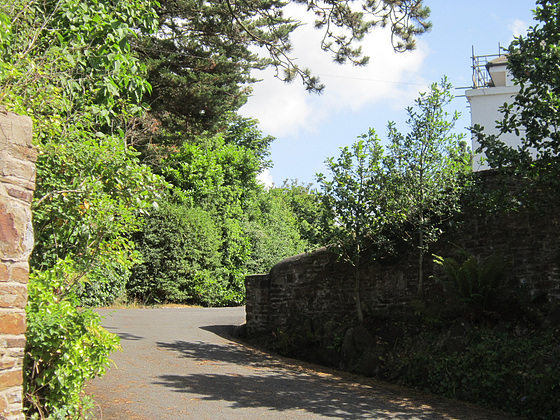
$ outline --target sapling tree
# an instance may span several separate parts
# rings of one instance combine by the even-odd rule
[[[384,177],[383,160],[383,150],[379,139],[374,130],[370,129],[369,133],[360,137],[352,146],[342,148],[340,157],[336,160],[329,158],[326,163],[332,177],[328,178],[322,174],[317,175],[321,187],[326,219],[328,221],[327,238],[338,253],[342,260],[351,264],[354,270],[356,313],[359,323],[363,322],[363,312],[360,292],[362,268],[364,251],[375,241],[379,241],[382,237],[382,229],[384,225],[384,200],[385,194],[383,190]]]
[[[407,108],[409,132],[405,134],[398,131],[395,121],[388,124],[388,134],[390,142],[386,163],[388,172],[387,193],[392,195],[390,202],[401,225],[413,228],[401,230],[406,239],[414,243],[418,251],[418,283],[419,293],[423,293],[423,262],[429,245],[437,240],[441,233],[441,223],[459,210],[459,199],[462,183],[461,175],[470,172],[470,155],[467,151],[465,142],[461,141],[465,135],[453,131],[455,123],[460,116],[458,112],[450,114],[444,108],[454,99],[450,93],[451,85],[444,77],[440,84],[432,84],[429,91],[420,95],[415,102],[415,107]]]

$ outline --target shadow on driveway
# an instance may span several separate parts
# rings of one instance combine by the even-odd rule
[[[244,308],[159,308],[154,309],[100,310],[105,328],[121,336],[123,352],[114,353],[111,357],[116,365],[103,377],[95,379],[88,384],[88,393],[94,396],[98,404],[98,420],[261,420],[340,419],[463,420],[512,420],[511,416],[503,415],[474,406],[424,394],[382,382],[274,355],[231,340],[234,329],[244,323]]]
[[[158,347],[179,353],[180,357],[189,359],[197,363],[205,363],[214,367],[216,371],[202,374],[172,375],[161,375],[154,384],[169,388],[175,392],[195,395],[206,401],[228,401],[231,408],[258,408],[270,412],[303,411],[329,418],[377,419],[428,420],[461,419],[493,420],[504,419],[501,415],[465,405],[459,409],[451,407],[463,404],[425,395],[365,378],[324,369],[311,369],[290,359],[284,360],[256,351],[251,351],[235,343],[216,345],[205,342],[194,342],[177,341],[170,343],[157,342]],[[228,365],[241,366],[244,372],[228,371]],[[401,395],[412,395],[406,398]]]

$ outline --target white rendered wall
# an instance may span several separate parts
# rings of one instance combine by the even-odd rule
[[[499,86],[493,87],[473,89],[466,91],[466,96],[470,104],[471,112],[471,125],[473,126],[477,124],[484,127],[483,132],[487,134],[498,134],[499,130],[496,127],[496,122],[501,119],[502,115],[498,109],[505,103],[511,103],[519,90],[519,86]],[[485,154],[475,154],[473,161],[473,170],[478,171],[491,168],[485,162]],[[520,143],[519,137],[513,134],[507,134],[500,137],[507,145],[517,147]],[[480,145],[474,136],[472,142],[472,150],[476,151]]]

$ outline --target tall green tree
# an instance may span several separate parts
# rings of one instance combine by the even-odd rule
[[[537,0],[534,16],[539,23],[529,29],[526,35],[515,38],[508,48],[508,68],[520,90],[511,104],[504,104],[500,109],[502,117],[498,122],[499,133],[495,135],[485,135],[481,126],[475,127],[475,132],[491,167],[512,166],[521,170],[532,170],[538,172],[557,169],[560,158],[560,79],[558,75],[558,64],[560,60],[560,5],[557,1],[545,0]],[[501,135],[511,133],[520,136],[521,145],[516,148],[507,145],[500,139]]]
[[[330,173],[330,178],[322,174],[317,175],[320,186],[327,224],[326,239],[343,260],[354,268],[354,287],[357,319],[360,323],[364,320],[361,295],[361,281],[363,258],[367,250],[372,251],[374,246],[379,247],[383,240],[386,213],[384,185],[385,181],[385,172],[383,166],[383,149],[374,130],[370,130],[368,134],[363,136],[350,147],[342,148],[339,159],[329,158],[326,163]]]
[[[82,412],[80,397],[85,382],[106,369],[109,352],[117,347],[118,338],[100,328],[98,316],[91,311],[79,309],[75,294],[78,283],[103,279],[102,269],[108,266],[129,269],[137,257],[127,237],[140,225],[140,214],[151,207],[164,183],[151,173],[150,169],[140,164],[135,152],[126,147],[131,119],[144,111],[140,97],[149,90],[143,67],[132,52],[128,39],[155,28],[155,13],[151,2],[140,0],[8,0],[0,4],[0,103],[9,110],[31,116],[34,126],[34,144],[40,150],[37,165],[37,186],[33,208],[36,247],[31,259],[32,271],[28,309],[28,328],[24,367],[25,404],[29,415],[54,418],[77,418]]]
[[[311,249],[323,245],[325,245],[321,225],[326,222],[323,212],[324,208],[321,204],[321,196],[319,192],[313,188],[313,184],[300,183],[296,180],[285,180],[281,186],[270,188],[268,192],[273,196],[279,196],[289,207],[296,219],[296,224],[301,238],[307,242],[307,246]]]
[[[423,292],[423,271],[424,257],[430,244],[436,241],[440,236],[442,222],[458,211],[460,192],[464,181],[460,176],[470,172],[471,157],[466,148],[466,143],[461,141],[465,135],[453,132],[455,124],[459,117],[459,113],[449,114],[445,109],[452,99],[450,84],[445,77],[440,84],[432,84],[429,91],[420,95],[415,102],[415,107],[407,108],[409,132],[404,134],[399,132],[395,123],[391,121],[388,126],[389,143],[386,164],[389,172],[387,193],[391,195],[391,204],[397,217],[394,222],[412,229],[409,240],[414,244],[418,251],[418,283],[419,293]]]
[[[244,230],[251,241],[251,252],[247,262],[246,267],[248,273],[265,273],[284,258],[299,254],[305,251],[308,246],[307,241],[301,237],[297,217],[283,197],[276,194],[271,190],[267,191],[263,189],[255,201],[247,216],[247,220],[244,224]]]
[[[147,78],[153,88],[146,100],[150,105],[150,113],[138,120],[138,132],[133,141],[134,146],[144,152],[148,157],[155,152],[165,155],[176,146],[182,144],[186,137],[191,138],[206,132],[216,133],[227,125],[229,116],[244,104],[254,79],[250,75],[250,70],[261,66],[255,54],[249,50],[247,42],[236,29],[225,2],[217,1],[206,2],[189,0],[173,1],[163,0],[158,8],[158,33],[138,37],[133,40],[134,50],[147,67]]]
[[[162,0],[157,10],[159,30],[156,34],[139,36],[132,41],[134,49],[148,69],[148,80],[154,88],[146,98],[151,107],[151,113],[135,122],[136,134],[132,142],[149,160],[154,152],[166,155],[185,140],[206,131],[213,133],[221,131],[229,123],[228,117],[243,105],[251,91],[251,84],[256,81],[251,75],[251,69],[275,68],[277,77],[288,82],[299,77],[309,91],[320,92],[324,87],[310,70],[301,66],[293,56],[291,34],[303,23],[286,11],[288,5],[299,5],[303,13],[312,14],[315,18],[315,27],[325,35],[317,47],[331,53],[334,60],[339,63],[349,62],[355,65],[365,65],[369,59],[362,54],[359,42],[376,27],[387,26],[391,29],[395,50],[404,51],[414,48],[416,36],[430,29],[428,20],[429,10],[421,0],[387,1],[302,1],[290,2],[278,0],[240,1]]]

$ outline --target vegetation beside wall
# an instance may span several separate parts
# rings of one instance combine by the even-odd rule
[[[473,403],[533,419],[552,419],[560,416],[560,366],[559,327],[539,327],[529,321],[483,320],[475,321],[462,317],[437,324],[428,324],[419,319],[366,319],[363,325],[331,322],[319,325],[310,321],[296,327],[276,330],[267,340],[256,341],[282,354],[415,388],[427,392]]]
[[[276,266],[269,275],[249,279],[247,296],[248,330],[251,339],[261,340],[264,345],[284,354],[417,388],[424,391],[472,402],[534,419],[557,418],[560,414],[560,294],[558,220],[557,210],[559,203],[554,185],[514,177],[510,174],[488,172],[480,175],[465,192],[465,212],[451,220],[442,238],[430,248],[431,260],[424,265],[426,282],[424,295],[417,294],[415,266],[404,251],[394,260],[368,265],[361,283],[364,308],[364,322],[359,324],[353,309],[353,271],[322,251],[289,259]]]
[[[511,295],[498,288],[498,299],[481,307],[476,300],[465,301],[458,295],[439,296],[441,305],[428,304],[420,300],[410,303],[415,315],[390,317],[366,315],[362,325],[352,319],[323,321],[319,318],[306,318],[297,323],[279,327],[268,333],[251,336],[251,341],[285,355],[396,383],[439,395],[470,402],[532,419],[552,419],[560,416],[560,315],[560,306],[545,312],[538,304],[527,302],[522,294],[518,294],[516,300],[511,300]]]
[[[557,418],[560,414],[560,388],[560,370],[558,366],[560,350],[557,344],[560,334],[558,329],[539,329],[531,325],[501,323],[480,325],[461,322],[449,326],[447,330],[426,331],[416,336],[408,336],[398,350],[397,356],[390,359],[393,363],[389,364],[387,378],[436,394],[484,405],[534,419]]]
[[[100,317],[91,309],[80,309],[75,295],[68,287],[79,273],[73,272],[73,267],[64,261],[52,269],[37,273],[30,278],[29,287],[29,304],[26,309],[28,323],[26,348],[24,362],[24,403],[28,419],[71,419],[84,418],[91,408],[91,401],[82,399],[83,389],[87,381],[105,373],[110,363],[109,354],[120,348],[118,337],[100,326]]]

